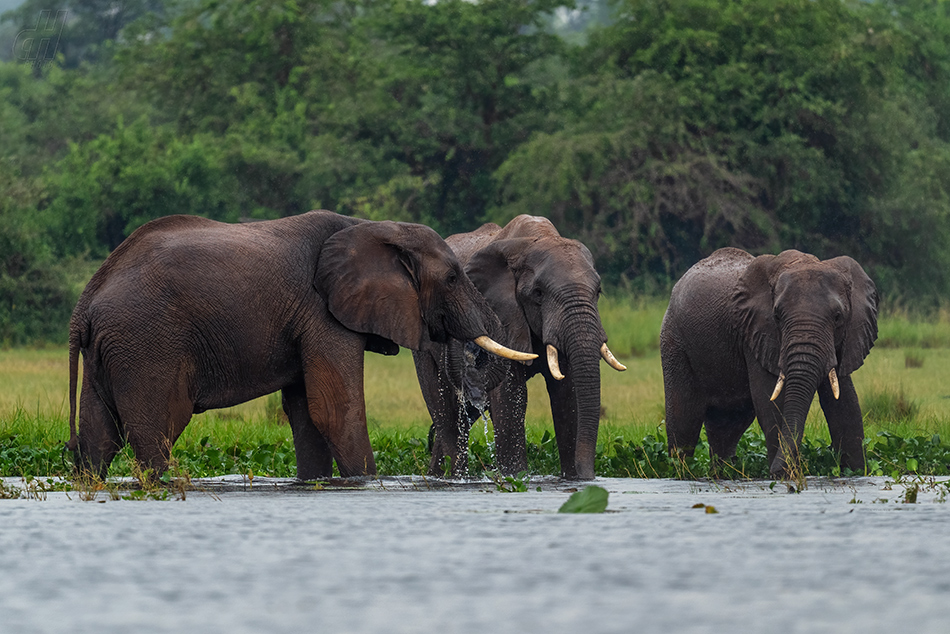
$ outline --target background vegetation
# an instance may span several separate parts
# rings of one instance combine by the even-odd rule
[[[848,253],[865,265],[886,297],[921,311],[937,308],[950,290],[950,38],[950,16],[941,0],[442,0],[431,4],[416,0],[136,0],[117,4],[98,0],[4,2],[0,47],[0,345],[64,341],[67,317],[81,285],[102,258],[139,224],[170,213],[193,213],[224,220],[272,218],[324,207],[357,216],[422,221],[446,235],[525,212],[550,216],[563,233],[586,241],[611,287],[662,292],[697,259],[726,244],[766,253],[794,247],[825,257]]]

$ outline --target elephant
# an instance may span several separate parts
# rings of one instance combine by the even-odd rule
[[[137,229],[109,255],[82,292],[69,323],[70,438],[66,446],[73,451],[78,471],[104,478],[116,454],[127,441],[142,468],[155,475],[167,470],[171,448],[195,412],[232,406],[279,390],[292,432],[299,480],[331,477],[334,460],[342,477],[375,475],[374,458],[368,435],[363,390],[363,350],[395,355],[401,346],[416,349],[431,341],[466,340],[518,359],[534,358],[504,348],[485,335],[500,328],[497,318],[463,272],[456,257],[436,232],[420,224],[364,221],[321,210],[275,220],[230,225],[196,216],[175,215],[157,219]],[[78,433],[76,427],[78,353],[83,357]]]
[[[856,261],[846,255],[826,260],[795,250],[755,257],[737,248],[721,248],[689,269],[675,285],[661,326],[660,347],[664,384],[669,452],[691,456],[704,423],[711,455],[717,463],[734,459],[740,437],[756,418],[765,436],[770,474],[784,478],[799,474],[798,459],[806,418],[816,391],[829,428],[833,450],[838,454],[841,466],[856,472],[864,471],[863,418],[851,374],[862,365],[876,339],[878,299],[875,284]]]
[[[486,356],[475,347],[457,342],[428,342],[413,354],[422,393],[433,422],[430,433],[430,475],[450,474],[458,479],[467,475],[468,437],[471,425],[486,404],[494,427],[497,468],[506,475],[526,471],[525,417],[527,400],[526,380],[539,373],[544,376],[549,394],[562,477],[573,479],[592,479],[600,414],[600,357],[618,370],[626,369],[609,350],[597,306],[601,288],[590,251],[578,241],[562,237],[548,218],[520,215],[503,227],[488,222],[473,232],[451,235],[446,240],[464,266],[465,272],[501,320],[507,346],[545,356],[547,363],[514,362]]]

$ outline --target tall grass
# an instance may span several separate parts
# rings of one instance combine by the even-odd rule
[[[627,294],[617,293],[609,293],[601,297],[598,307],[603,325],[607,333],[610,348],[618,357],[638,357],[658,350],[661,323],[668,303],[666,299],[650,298],[642,298]]]
[[[917,314],[903,307],[899,307],[888,310],[879,320],[879,330],[877,346],[884,348],[950,348],[950,305],[940,309],[924,315]]]

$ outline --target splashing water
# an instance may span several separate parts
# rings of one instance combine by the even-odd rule
[[[470,429],[473,424],[480,418],[483,423],[485,440],[491,462],[495,462],[495,444],[489,433],[488,400],[486,392],[479,383],[478,365],[479,355],[487,354],[473,342],[466,342],[463,354],[462,385],[457,392],[459,403],[459,420]],[[459,448],[459,455],[468,457],[468,445]],[[460,434],[460,445],[464,435]],[[464,434],[466,439],[469,434]]]

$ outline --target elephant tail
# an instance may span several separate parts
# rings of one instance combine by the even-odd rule
[[[69,345],[69,406],[70,410],[69,419],[69,426],[70,436],[69,440],[66,444],[66,448],[75,452],[78,446],[78,438],[76,428],[76,422],[77,404],[76,397],[78,378],[78,361],[81,339],[81,335],[79,329],[75,328],[70,328]]]

